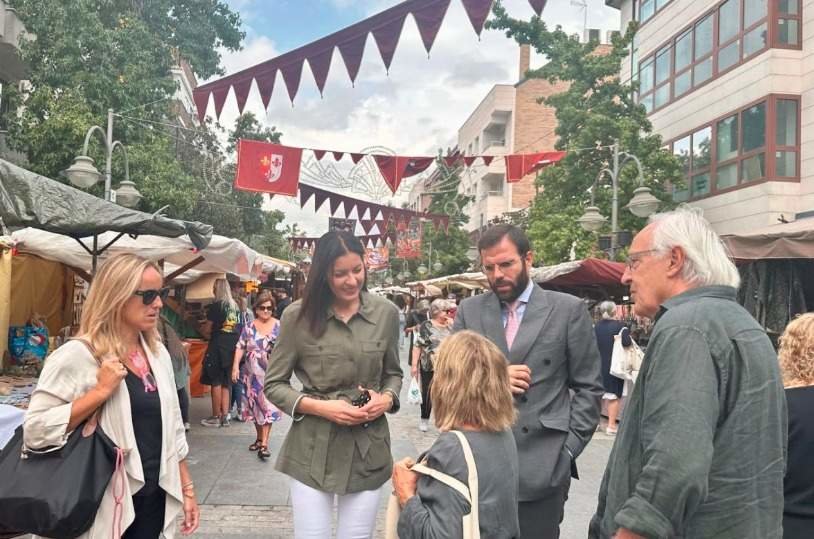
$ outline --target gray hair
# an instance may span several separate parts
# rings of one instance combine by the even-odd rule
[[[673,247],[679,247],[686,253],[681,275],[684,280],[697,286],[723,285],[738,288],[740,284],[740,275],[732,260],[726,247],[699,210],[685,206],[681,206],[675,210],[654,215],[649,219],[654,226],[651,249],[665,254]]]
[[[438,313],[449,310],[452,306],[453,302],[449,300],[445,299],[436,299],[430,304],[429,313],[430,318],[434,318]]]
[[[616,311],[616,304],[612,301],[604,301],[600,303],[598,308],[603,319],[611,319],[615,317]]]
[[[427,299],[422,299],[417,303],[416,307],[416,311],[422,314],[426,313],[429,311],[430,307],[430,303]]]

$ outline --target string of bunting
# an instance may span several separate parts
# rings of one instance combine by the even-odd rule
[[[451,0],[407,0],[368,18],[313,42],[233,74],[195,88],[193,95],[199,117],[203,123],[210,97],[214,100],[215,114],[219,118],[230,89],[233,90],[239,111],[243,112],[253,83],[256,84],[264,105],[267,110],[273,92],[276,76],[280,72],[292,104],[300,86],[304,64],[307,61],[319,91],[322,96],[335,49],[339,51],[352,85],[359,73],[367,40],[371,33],[388,74],[407,16],[412,15],[419,32],[425,51],[429,54],[445,16]],[[460,0],[478,37],[491,10],[493,0]],[[540,17],[547,0],[528,0],[536,14]]]
[[[412,219],[418,219],[431,221],[436,229],[448,231],[449,223],[449,216],[444,214],[424,213],[382,205],[345,196],[305,184],[299,183],[299,199],[301,208],[313,197],[315,201],[315,211],[317,211],[328,201],[331,216],[335,216],[339,208],[343,209],[346,218],[355,207],[359,223],[368,235],[375,224],[381,234],[385,233],[391,222],[398,229],[406,228]]]
[[[375,247],[389,243],[394,245],[397,240],[396,232],[389,231],[382,234],[365,235],[357,237],[365,247],[370,248]],[[292,237],[289,238],[289,243],[294,250],[315,248],[319,240],[317,237]]]

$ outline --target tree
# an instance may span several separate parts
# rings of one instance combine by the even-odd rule
[[[114,138],[127,145],[131,177],[144,196],[140,208],[150,212],[166,206],[167,216],[212,222],[218,232],[243,238],[243,223],[212,219],[218,215],[201,211],[197,202],[208,195],[206,168],[216,169],[206,157],[217,144],[211,123],[196,131],[172,126],[173,115],[170,100],[177,87],[170,73],[175,52],[188,59],[196,72],[205,77],[221,71],[218,47],[236,51],[242,37],[238,15],[231,12],[225,2],[214,0],[154,0],[148,4],[142,0],[80,0],[69,2],[58,0],[12,0],[13,4],[33,38],[21,44],[21,55],[29,67],[28,84],[12,97],[12,106],[22,112],[9,122],[9,145],[25,155],[27,168],[57,180],[79,152],[88,127],[105,124],[109,107],[120,114],[114,121]],[[104,153],[99,140],[93,138],[88,152],[101,169],[104,165]],[[123,155],[116,150],[113,161],[113,175],[116,180],[124,179]],[[101,185],[93,189],[100,196]]]
[[[600,52],[596,41],[584,44],[564,32],[559,26],[553,31],[536,15],[528,22],[510,18],[499,1],[493,7],[494,18],[487,22],[487,27],[501,30],[520,44],[528,44],[549,60],[543,67],[528,72],[525,76],[569,83],[569,90],[539,101],[555,108],[558,122],[556,148],[569,152],[557,166],[545,168],[536,178],[540,191],[534,200],[528,216],[528,232],[535,251],[547,265],[568,260],[572,247],[579,258],[595,250],[596,236],[583,230],[576,221],[583,213],[589,197],[588,193],[600,170],[612,161],[610,145],[618,139],[623,150],[634,154],[641,159],[646,184],[663,203],[661,209],[672,207],[668,186],[683,184],[678,161],[664,149],[661,137],[653,133],[644,108],[634,102],[633,95],[638,85],[621,82],[620,69],[636,30],[633,22],[624,35],[615,37],[610,51]],[[619,184],[620,207],[630,200],[638,183],[635,166],[626,166],[620,175]],[[596,204],[604,215],[611,216],[611,188],[602,182],[594,191]],[[620,208],[619,229],[635,230],[643,227],[645,221]]]

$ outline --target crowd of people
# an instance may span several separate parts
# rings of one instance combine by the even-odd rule
[[[578,459],[600,425],[603,400],[607,407],[606,433],[615,437],[588,532],[589,538],[803,538],[814,534],[814,474],[810,456],[814,437],[814,313],[793,320],[780,340],[779,357],[763,329],[735,300],[740,276],[717,235],[697,212],[681,209],[656,216],[632,241],[623,278],[636,315],[654,321],[642,365],[618,422],[625,383],[610,372],[615,340],[630,347],[631,336],[612,302],[601,303],[596,324],[580,298],[536,286],[528,275],[535,259],[527,236],[516,226],[501,224],[486,229],[477,246],[490,291],[457,302],[449,299],[391,301],[366,291],[365,247],[350,232],[328,231],[316,246],[302,298],[293,303],[287,295],[261,291],[249,305],[234,297],[225,278],[215,282],[203,330],[209,341],[200,381],[211,386],[212,414],[200,423],[209,428],[227,428],[232,419],[253,422],[257,438],[247,447],[263,460],[271,456],[268,442],[272,424],[286,414],[294,418],[274,466],[288,477],[296,538],[362,538],[373,537],[384,483],[392,481],[398,515],[390,532],[404,538],[558,538],[572,479],[579,479]],[[87,538],[108,537],[118,522],[125,538],[174,538],[179,515],[182,535],[194,532],[200,519],[195,490],[186,462],[189,421],[187,350],[169,323],[158,316],[167,293],[158,266],[137,256],[120,254],[103,263],[91,286],[77,339],[66,344],[47,361],[24,422],[25,445],[33,449],[60,447],[70,432],[101,407],[100,427],[125,453],[125,483],[121,513],[112,512],[115,487],[109,486]],[[418,429],[426,432],[432,419],[440,434],[427,452],[393,464],[387,414],[397,413],[404,374],[417,379],[422,393]],[[410,369],[402,372],[400,350]]]

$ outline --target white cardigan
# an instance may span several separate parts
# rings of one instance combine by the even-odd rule
[[[37,449],[64,445],[69,434],[67,430],[73,401],[80,397],[96,385],[98,365],[87,347],[81,341],[69,341],[53,353],[47,360],[31,399],[24,423],[24,443],[27,448]],[[153,355],[142,340],[157,385],[160,398],[162,423],[162,447],[159,486],[167,493],[163,534],[168,539],[174,539],[177,519],[183,511],[183,506],[179,462],[187,457],[188,448],[174,381],[171,359],[165,347],[161,344],[157,355]],[[105,433],[125,454],[124,464],[128,481],[125,481],[121,527],[122,534],[135,518],[132,497],[144,484],[144,477],[133,428],[129,395],[126,383],[122,381],[118,388],[102,407],[99,424]],[[77,539],[110,539],[114,525],[114,501],[111,481],[104,495],[92,527]],[[55,485],[56,488],[71,488],[71,485]]]

